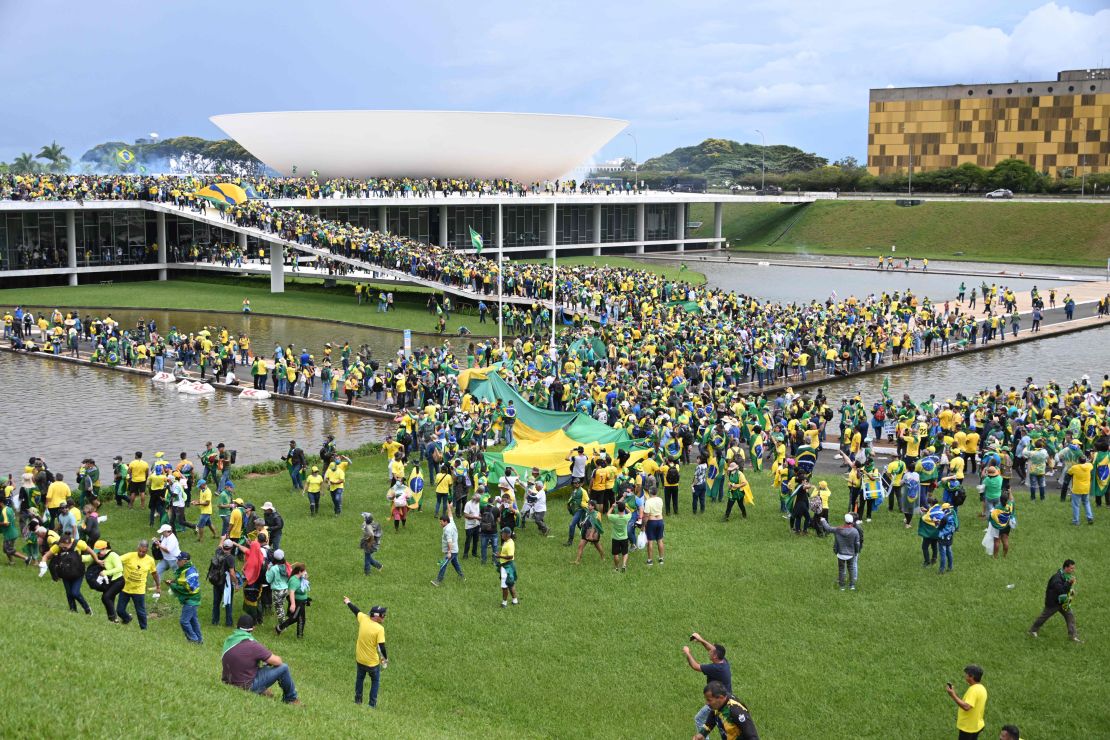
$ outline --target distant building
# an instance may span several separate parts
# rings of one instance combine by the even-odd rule
[[[1005,159],[1018,158],[1053,177],[1077,176],[1083,173],[1110,172],[1110,68],[1060,71],[1056,81],[995,83],[870,90],[867,160],[868,172],[877,175],[954,167],[969,162],[988,169]]]

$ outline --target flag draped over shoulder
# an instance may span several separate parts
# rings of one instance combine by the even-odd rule
[[[477,254],[481,254],[484,244],[482,236],[471,227],[468,227],[471,242]]]

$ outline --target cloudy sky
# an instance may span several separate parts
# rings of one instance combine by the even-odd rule
[[[593,114],[627,119],[642,159],[713,136],[758,142],[761,129],[769,142],[791,144],[830,158],[865,155],[868,88],[875,87],[1054,79],[1057,70],[1110,65],[1110,0],[1079,0],[1066,4],[1008,0],[903,2],[722,0],[569,2],[379,2],[348,0],[241,2],[0,0],[0,43],[7,69],[0,87],[5,105],[0,114],[0,161],[56,139],[76,159],[90,146],[109,139],[131,139],[148,134],[223,137],[207,118],[216,113],[329,108],[458,109]],[[633,155],[636,144],[621,134],[597,158]]]

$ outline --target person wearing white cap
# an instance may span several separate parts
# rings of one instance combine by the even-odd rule
[[[819,523],[823,530],[834,535],[834,552],[838,561],[838,584],[841,591],[845,591],[845,582],[850,575],[850,590],[855,591],[858,577],[858,557],[863,545],[863,537],[862,532],[851,513],[845,513],[844,518],[845,524],[835,528],[831,527],[826,520],[820,518]]]
[[[158,560],[156,570],[158,578],[160,582],[164,580],[164,573],[168,571],[172,573],[177,566],[176,559],[180,551],[180,545],[171,525],[163,524],[158,530],[158,536],[152,540],[154,544],[162,554],[161,559]]]

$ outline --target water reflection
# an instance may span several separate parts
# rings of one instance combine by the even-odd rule
[[[1065,385],[1085,374],[1089,375],[1094,386],[1100,386],[1102,375],[1110,371],[1110,326],[1011,346],[935,362],[896,368],[887,373],[880,373],[824,384],[825,394],[836,400],[859,391],[865,401],[880,398],[884,374],[890,374],[890,395],[899,400],[904,392],[915,400],[922,400],[933,392],[941,399],[953,397],[958,391],[967,394],[999,384],[1004,389],[1023,386],[1025,378],[1032,376],[1035,382],[1042,386],[1052,379]]]
[[[143,378],[107,370],[6,353],[0,355],[0,384],[9,400],[3,410],[4,435],[0,439],[0,473],[19,473],[30,454],[40,455],[62,472],[70,473],[85,455],[95,458],[103,471],[116,453],[128,459],[138,449],[149,454],[161,449],[174,459],[181,450],[195,456],[206,441],[224,441],[238,452],[239,461],[247,463],[278,458],[293,437],[309,452],[317,450],[325,434],[335,434],[339,448],[351,448],[367,442],[384,440],[393,426],[381,420],[279,400],[251,402],[221,391],[212,396],[191,396]]]
[[[852,295],[863,298],[872,293],[913,290],[916,295],[940,301],[956,297],[961,280],[970,290],[983,282],[1009,286],[1019,292],[1028,291],[1035,285],[1042,290],[1066,281],[1032,280],[1001,276],[991,279],[899,271],[866,271],[822,268],[767,266],[748,264],[707,262],[700,265],[696,260],[689,263],[690,268],[705,273],[713,286],[778,302],[805,302],[828,299],[833,291],[842,299]]]

